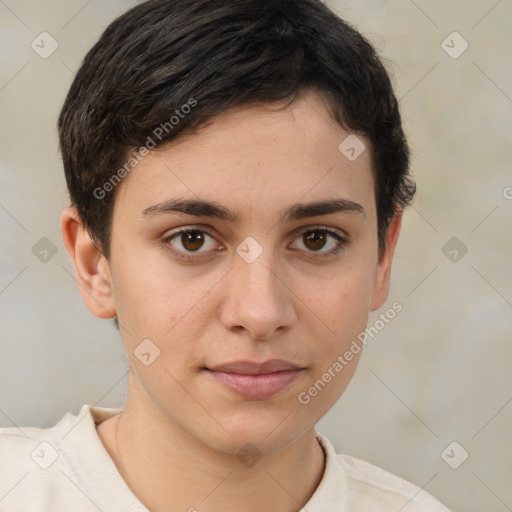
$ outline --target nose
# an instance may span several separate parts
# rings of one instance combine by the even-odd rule
[[[282,335],[296,322],[297,316],[295,308],[293,291],[287,283],[282,270],[280,275],[279,268],[269,251],[264,251],[256,260],[249,263],[236,254],[233,268],[227,276],[229,280],[225,285],[226,293],[220,320],[226,329],[240,334],[247,333],[254,339],[261,340],[268,340],[276,336],[278,332]]]

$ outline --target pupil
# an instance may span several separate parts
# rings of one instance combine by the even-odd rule
[[[192,232],[184,233],[182,236],[182,244],[187,250],[194,251],[200,248],[204,241],[204,237],[202,233],[198,231],[194,231]]]
[[[315,231],[306,235],[306,246],[311,249],[321,249],[325,244],[326,237],[325,233],[317,231]],[[308,245],[311,241],[313,245],[313,246]]]

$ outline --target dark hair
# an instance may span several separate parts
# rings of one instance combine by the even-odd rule
[[[350,132],[366,136],[371,141],[380,251],[385,247],[385,234],[393,213],[410,203],[415,191],[414,181],[408,176],[409,150],[402,128],[398,105],[387,73],[371,44],[355,29],[318,0],[150,0],[134,7],[111,23],[85,58],[71,86],[58,120],[60,146],[70,197],[90,235],[108,260],[115,186],[149,148],[160,146],[194,130],[218,114],[232,107],[256,101],[266,104],[289,100],[285,107],[307,90],[314,89],[323,94],[333,119]]]

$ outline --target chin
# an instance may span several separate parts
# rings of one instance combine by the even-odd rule
[[[231,454],[242,455],[246,452],[254,451],[256,454],[263,455],[280,451],[292,443],[312,426],[307,421],[298,422],[297,414],[284,410],[277,409],[272,413],[267,413],[255,411],[245,414],[239,413],[234,417],[229,418],[224,416],[221,423],[225,430],[221,429],[215,429],[215,435],[220,433],[224,435],[214,437],[207,434],[207,440],[202,432],[202,437],[204,442],[217,450]]]

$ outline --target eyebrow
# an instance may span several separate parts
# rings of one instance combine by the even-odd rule
[[[176,212],[199,217],[210,217],[235,223],[239,221],[241,216],[239,211],[232,211],[221,205],[213,201],[179,198],[174,198],[145,208],[142,212],[143,217],[148,218],[164,214]],[[344,199],[328,199],[306,203],[298,203],[284,210],[281,214],[285,221],[299,220],[311,217],[331,214],[336,213],[359,214],[365,217],[365,212],[363,206],[350,200]]]

